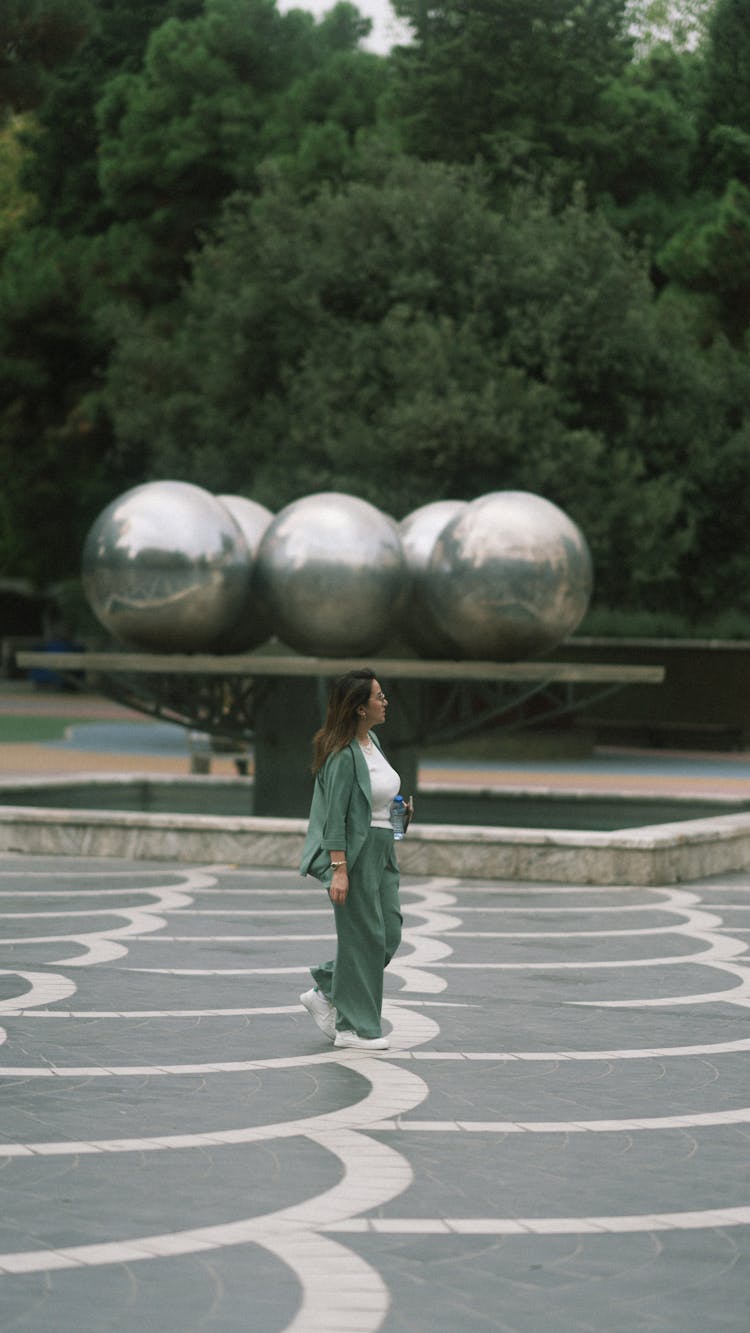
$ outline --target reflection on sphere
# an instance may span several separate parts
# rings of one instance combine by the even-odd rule
[[[415,510],[402,521],[399,528],[404,553],[411,579],[411,587],[405,610],[402,616],[402,630],[404,638],[422,656],[428,658],[457,657],[458,653],[455,643],[441,627],[428,602],[426,581],[428,567],[437,538],[449,522],[466,509],[468,502],[455,500],[442,500],[426,504]]]
[[[270,524],[260,544],[255,566],[254,590],[281,640],[297,651],[322,656],[362,655],[376,651],[392,630],[406,591],[406,568],[397,526],[370,503],[344,493],[328,492],[303,497],[283,509]]]
[[[241,608],[234,623],[229,630],[222,635],[218,651],[229,653],[237,653],[249,650],[263,643],[272,634],[272,627],[267,617],[261,611],[252,593],[252,582],[253,566],[261,540],[273,517],[272,512],[260,503],[242,496],[222,494],[216,497],[229,512],[241,530],[248,552],[248,562],[245,574],[245,597]]]
[[[473,659],[512,660],[547,652],[577,627],[586,611],[592,588],[592,563],[583,533],[563,511],[542,497],[525,492],[499,491],[480,497],[447,524],[437,539],[425,578],[429,606],[442,629],[457,645],[457,656]]]
[[[152,651],[214,651],[218,640],[235,624],[244,604],[249,554],[243,534],[228,510],[210,493],[189,483],[165,480],[133,487],[105,508],[92,525],[84,545],[82,574],[85,593],[98,619],[116,638],[128,644]]]

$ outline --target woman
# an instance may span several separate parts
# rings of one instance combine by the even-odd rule
[[[299,997],[319,1027],[339,1047],[382,1050],[389,1046],[381,1031],[383,972],[400,943],[402,920],[399,899],[399,877],[388,805],[399,790],[399,776],[388,763],[371,729],[385,722],[388,701],[372,671],[364,669],[347,672],[332,684],[324,725],[313,738],[315,784],[308,831],[300,867],[302,875],[313,874],[326,884],[334,911],[337,939],[336,960],[310,969],[316,986]]]

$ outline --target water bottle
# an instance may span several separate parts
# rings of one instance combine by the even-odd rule
[[[399,794],[394,797],[389,806],[389,816],[394,835],[394,839],[399,840],[403,838],[405,830],[406,804],[404,797]]]

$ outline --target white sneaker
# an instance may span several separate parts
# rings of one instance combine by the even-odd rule
[[[317,1025],[332,1042],[336,1034],[336,1008],[318,989],[313,988],[299,996],[300,1000]]]
[[[383,1050],[389,1048],[389,1039],[383,1036],[376,1038],[362,1038],[355,1031],[335,1031],[334,1046],[365,1050]]]

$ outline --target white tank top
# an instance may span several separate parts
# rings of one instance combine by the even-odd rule
[[[390,829],[389,806],[392,799],[398,793],[400,786],[400,779],[398,774],[391,766],[376,744],[371,741],[369,749],[360,744],[368,768],[371,787],[371,807],[372,811],[371,826]]]

